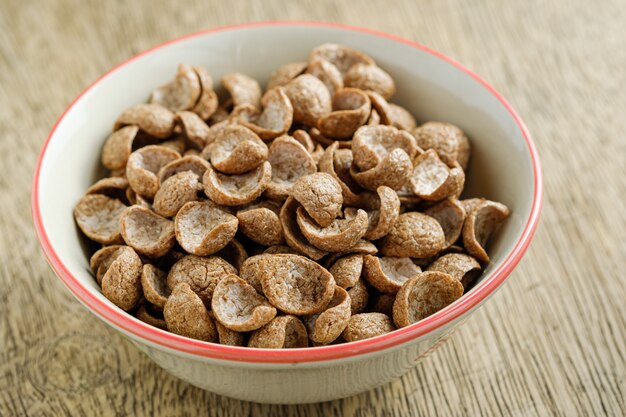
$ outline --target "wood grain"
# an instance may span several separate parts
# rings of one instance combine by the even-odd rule
[[[185,2],[52,0],[44,2],[5,0],[0,4],[0,368],[0,416],[199,416],[471,416],[626,415],[626,238],[626,114],[626,3],[622,0],[596,2],[573,0],[510,2],[492,0],[465,2],[458,0],[424,1],[348,1],[320,0],[247,2],[243,0]],[[545,172],[545,204],[541,224],[532,247],[505,287],[443,346],[407,376],[377,390],[344,400],[303,406],[265,406],[239,402],[201,391],[166,374],[79,305],[48,268],[36,241],[30,218],[30,187],[36,156],[50,127],[72,98],[109,67],[154,44],[193,31],[226,24],[269,19],[317,19],[365,26],[414,39],[453,57],[486,78],[509,99],[525,119],[537,143]]]

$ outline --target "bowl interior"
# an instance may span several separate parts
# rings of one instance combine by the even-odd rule
[[[239,72],[252,76],[264,83],[278,66],[292,61],[305,60],[310,49],[324,42],[342,43],[362,50],[371,56],[395,79],[398,91],[392,101],[406,107],[421,122],[432,120],[452,122],[462,128],[471,139],[472,151],[465,193],[465,197],[480,196],[502,202],[511,208],[512,214],[490,245],[491,263],[486,269],[483,279],[503,262],[522,234],[532,207],[534,187],[533,165],[527,144],[515,119],[498,98],[476,79],[448,62],[428,52],[392,39],[365,32],[334,27],[286,25],[244,27],[202,34],[171,43],[143,54],[109,73],[78,99],[60,121],[53,133],[41,163],[38,190],[39,209],[43,226],[53,247],[62,263],[84,286],[105,302],[113,305],[103,296],[91,275],[85,246],[72,217],[73,207],[89,186],[103,174],[99,161],[101,148],[117,116],[128,107],[147,100],[151,91],[172,78],[179,62],[205,66],[216,82],[226,73]]]

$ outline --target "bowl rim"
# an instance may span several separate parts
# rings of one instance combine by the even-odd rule
[[[43,145],[37,161],[32,189],[32,212],[36,233],[48,262],[53,270],[73,294],[78,299],[103,321],[144,341],[177,351],[210,359],[265,364],[284,364],[317,362],[342,359],[377,352],[403,344],[420,337],[457,319],[476,307],[490,296],[505,280],[518,263],[526,251],[537,228],[543,195],[542,173],[537,150],[529,132],[521,118],[501,94],[475,73],[452,59],[417,42],[369,28],[335,23],[296,20],[292,21],[265,21],[222,26],[193,33],[161,43],[135,55],[115,66],[95,80],[72,101],[54,124]],[[488,90],[510,113],[521,132],[530,154],[534,177],[533,199],[529,216],[519,239],[500,267],[484,278],[474,290],[440,311],[414,324],[377,337],[351,343],[298,349],[263,349],[222,345],[188,338],[156,328],[143,322],[98,298],[69,271],[53,248],[43,225],[39,199],[39,181],[42,163],[49,144],[59,124],[81,98],[111,73],[145,55],[174,44],[190,39],[220,32],[249,28],[272,27],[270,26],[323,27],[369,34],[402,43],[432,55],[452,65],[470,76]]]

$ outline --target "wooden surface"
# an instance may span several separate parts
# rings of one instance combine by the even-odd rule
[[[524,1],[346,1],[324,0],[247,2],[240,0],[180,2],[51,0],[47,1],[1,0],[0,5],[0,285],[0,416],[355,416],[470,416],[626,415],[626,197],[626,2],[622,0],[596,2],[584,0]],[[37,153],[56,118],[78,93],[111,66],[154,44],[191,32],[224,24],[270,19],[319,19],[370,27],[422,42],[464,63],[499,89],[521,113],[537,143],[545,172],[545,202],[542,219],[533,245],[504,288],[433,355],[405,377],[374,391],[336,402],[302,406],[265,406],[239,402],[201,391],[166,374],[78,304],[46,265],[33,231],[30,214],[30,185]]]

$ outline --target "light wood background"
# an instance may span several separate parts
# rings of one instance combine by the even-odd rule
[[[597,2],[585,0],[476,1],[434,0],[425,1],[243,0],[185,2],[50,0],[46,1],[0,0],[0,416],[436,416],[519,416],[626,415],[626,1],[618,0]],[[302,406],[265,406],[235,401],[204,392],[166,374],[79,305],[48,268],[35,238],[30,215],[30,188],[36,157],[49,129],[66,106],[88,84],[113,65],[150,46],[187,33],[226,24],[272,19],[316,19],[366,26],[422,42],[464,63],[499,89],[521,113],[537,143],[545,172],[545,207],[534,243],[506,286],[443,346],[408,375],[380,389],[340,401]]]

